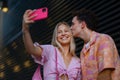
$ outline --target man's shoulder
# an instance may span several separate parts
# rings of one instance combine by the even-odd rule
[[[99,33],[97,32],[98,35],[97,40],[98,44],[100,41],[100,43],[109,42],[114,42],[114,41],[110,35],[103,33]]]
[[[114,43],[114,41],[112,37],[110,35],[102,33],[99,33],[99,37],[98,42],[102,43],[100,44],[105,43]]]
[[[113,38],[109,35],[104,33],[98,33],[101,40],[102,39],[111,39]]]

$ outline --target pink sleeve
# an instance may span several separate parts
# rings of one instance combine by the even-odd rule
[[[48,60],[51,55],[50,54],[52,53],[52,49],[53,49],[55,48],[51,45],[40,45],[40,44],[36,42],[35,41],[34,46],[38,46],[42,48],[42,53],[41,57],[37,57],[33,55],[31,55],[35,62],[39,64],[44,65],[44,63],[48,61]]]
[[[114,44],[113,40],[109,37],[107,37],[103,39],[100,45],[99,50],[99,60],[98,58],[99,62],[99,72],[100,72],[105,69],[108,68],[113,68],[114,70],[115,66],[115,62],[114,55],[115,55],[114,50]]]

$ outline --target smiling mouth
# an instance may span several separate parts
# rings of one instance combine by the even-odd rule
[[[66,40],[70,37],[62,37],[64,38],[60,38],[63,40]]]

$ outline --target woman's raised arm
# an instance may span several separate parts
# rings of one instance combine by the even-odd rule
[[[35,46],[34,46],[29,30],[29,24],[33,23],[35,22],[31,19],[36,16],[34,15],[31,16],[31,14],[35,11],[33,10],[26,10],[23,16],[22,30],[23,34],[23,41],[26,49],[28,53],[34,55],[35,56],[39,56],[37,57],[41,56],[42,50],[42,48]]]

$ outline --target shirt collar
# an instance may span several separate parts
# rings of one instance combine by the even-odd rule
[[[93,31],[89,42],[91,46],[93,44],[94,44],[96,40],[98,37],[98,33],[94,31]]]
[[[95,42],[98,36],[98,33],[94,31],[93,31],[91,35],[90,40],[87,44],[87,47],[86,44],[84,46],[82,52],[85,53],[90,49],[91,45],[93,45]]]

